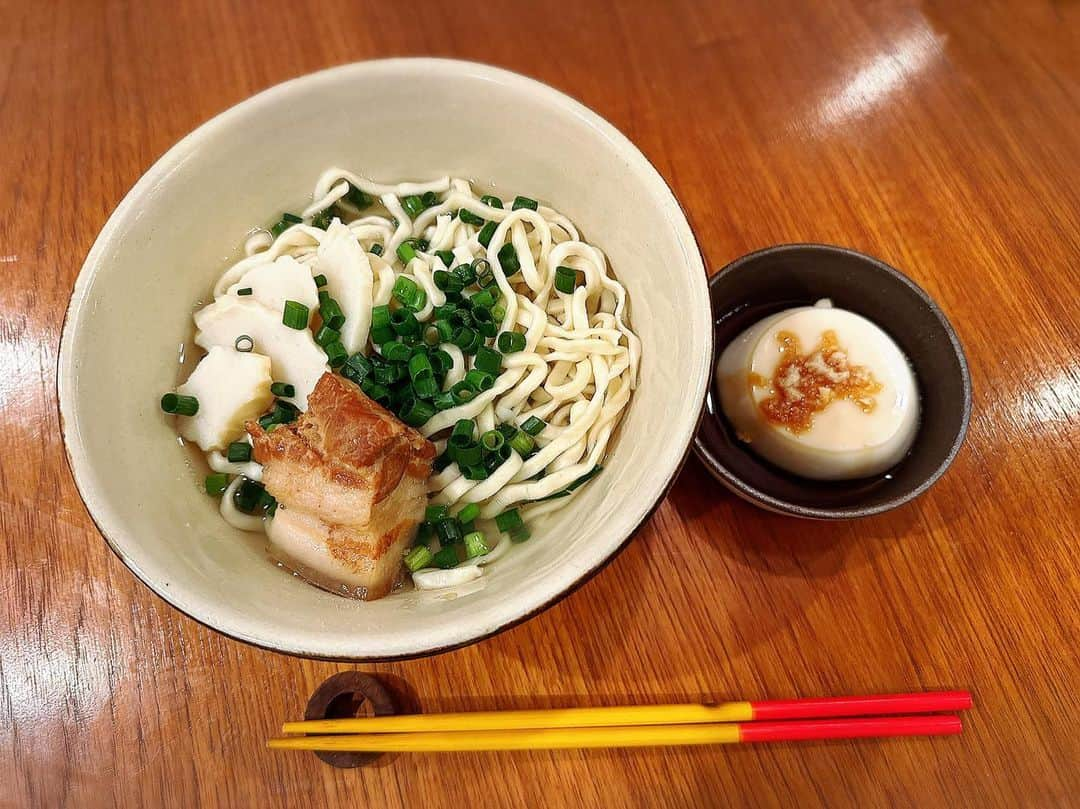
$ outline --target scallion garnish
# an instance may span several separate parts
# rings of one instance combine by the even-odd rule
[[[491,430],[486,432],[481,436],[480,441],[481,447],[485,453],[496,453],[501,450],[505,442],[504,436],[497,430]]]
[[[284,307],[282,321],[284,325],[297,330],[301,330],[307,328],[310,310],[307,306],[297,301],[291,300],[286,300]]]
[[[444,545],[448,545],[462,540],[464,534],[460,522],[454,518],[445,518],[435,523],[436,533],[440,542]]]
[[[481,202],[493,208],[499,209],[503,209],[503,203],[501,199],[492,195],[485,195],[481,197]]]
[[[493,375],[482,370],[474,369],[467,372],[463,381],[476,391],[483,392],[490,390],[494,385],[495,380]]]
[[[403,308],[392,311],[390,317],[390,324],[394,332],[399,335],[404,336],[419,334],[420,329],[420,325],[415,315],[410,309]]]
[[[313,280],[317,288],[321,288],[327,286],[328,280],[324,274],[319,274],[314,276]]]
[[[206,493],[211,496],[217,497],[222,495],[227,488],[230,482],[228,474],[224,473],[213,473],[206,476],[204,483]]]
[[[193,416],[198,412],[199,404],[197,397],[172,393],[168,393],[161,397],[161,407],[164,412],[171,414],[182,416]]]
[[[511,448],[524,458],[530,454],[535,446],[535,441],[533,437],[521,429],[510,439],[509,444]]]
[[[432,563],[433,555],[428,547],[424,545],[418,545],[410,550],[404,557],[404,563],[411,572],[415,572],[424,568]]]
[[[406,276],[399,276],[395,282],[392,292],[393,296],[404,306],[416,311],[422,309],[426,305],[427,297],[423,289],[412,279]]]
[[[476,531],[465,534],[463,539],[465,547],[466,555],[470,559],[484,555],[490,552],[490,549],[486,543],[483,533]]]
[[[401,201],[402,207],[411,218],[417,217],[425,208],[423,201],[419,195],[410,195],[405,197]]]
[[[490,244],[492,238],[498,225],[493,221],[488,221],[480,231],[477,237],[480,244],[487,248]]]
[[[245,478],[233,495],[234,501],[234,505],[241,511],[248,514],[253,514],[259,506],[265,488],[258,482]]]
[[[399,245],[396,252],[398,257],[404,264],[408,264],[412,259],[416,257],[416,251],[412,244],[404,242]]]
[[[602,471],[603,467],[598,465],[571,483],[564,489],[533,502],[542,502],[568,496],[574,491],[597,475]]]
[[[336,368],[344,364],[349,357],[348,352],[340,340],[335,340],[322,347],[327,356],[327,362],[332,368]]]
[[[374,243],[369,250],[370,253],[377,256],[382,256],[384,251],[382,244],[378,243]]]
[[[338,303],[327,291],[319,291],[320,310],[320,314],[324,324],[332,329],[339,330],[343,327],[345,320],[345,316]]]
[[[538,435],[544,430],[547,425],[544,421],[534,416],[529,416],[521,426],[521,430],[534,437]]]
[[[440,549],[432,558],[432,564],[437,567],[443,569],[450,569],[456,567],[460,561],[457,550],[452,546],[448,546]]]
[[[475,313],[480,310],[486,310],[493,306],[496,300],[495,296],[490,289],[485,289],[469,297],[469,303]]]
[[[496,377],[500,373],[502,365],[502,353],[486,346],[481,346],[477,351],[474,361],[474,368]]]
[[[520,269],[520,263],[517,252],[512,243],[508,242],[498,250],[498,259],[505,275],[508,277],[517,273]]]
[[[342,376],[360,386],[370,373],[372,368],[371,364],[367,357],[360,352],[357,352],[348,358],[348,359],[341,367],[339,372]]]
[[[372,197],[360,189],[351,185],[346,195],[346,199],[357,208],[362,210],[370,206],[373,202]]]
[[[538,207],[538,202],[534,199],[519,195],[515,197],[512,206],[512,210],[517,210],[523,208],[527,208],[531,210],[536,211]]]
[[[442,262],[447,269],[449,270],[454,260],[454,255],[452,251],[448,250],[440,250],[435,252],[435,254]]]
[[[399,342],[389,342],[382,345],[382,356],[390,362],[408,362],[413,350],[408,346]]]
[[[456,404],[464,404],[472,400],[476,396],[476,392],[466,381],[460,381],[452,386],[450,392]]]
[[[250,461],[252,456],[252,445],[243,441],[229,443],[226,452],[226,457],[229,462],[234,463],[244,463]]]
[[[519,352],[525,349],[526,343],[526,338],[525,334],[517,332],[503,332],[498,335],[497,342],[498,349],[504,354]]]
[[[388,408],[391,406],[393,398],[390,390],[382,384],[369,377],[361,385],[361,389],[367,396],[380,405]]]
[[[412,398],[405,403],[398,414],[401,419],[410,426],[415,427],[420,427],[430,419],[435,413],[435,408],[431,403],[418,398]]]
[[[482,226],[485,224],[485,220],[476,214],[464,208],[463,208],[458,211],[458,218],[464,223],[477,226]]]
[[[254,347],[253,337],[243,334],[238,336],[234,342],[234,347],[236,351],[243,353],[248,353],[252,351]]]
[[[501,513],[495,517],[496,525],[500,532],[508,533],[525,526],[517,509],[511,509]]]
[[[464,467],[463,472],[463,476],[469,480],[479,481],[484,480],[489,477],[489,473],[485,467],[481,464]]]
[[[340,332],[330,327],[324,323],[318,330],[314,336],[315,341],[319,346],[324,348],[332,342],[340,340]]]
[[[563,266],[559,266],[556,270],[554,285],[558,291],[568,294],[573,294],[577,286],[580,286],[579,277],[579,271],[569,267]]]
[[[240,288],[236,291],[238,296],[251,296],[253,293],[253,288],[249,287],[244,288]]]

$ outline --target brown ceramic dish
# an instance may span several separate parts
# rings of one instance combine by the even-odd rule
[[[720,410],[714,382],[695,442],[695,452],[719,481],[742,498],[771,511],[812,519],[845,519],[874,515],[903,505],[926,491],[946,471],[964,440],[971,410],[971,382],[963,350],[949,321],[927,294],[903,274],[875,258],[844,248],[812,244],[792,244],[763,249],[736,260],[711,279],[710,291],[714,322],[714,359],[745,327],[770,314],[792,306],[807,305],[827,296],[839,307],[859,313],[879,325],[896,341],[914,368],[922,403],[922,417],[915,443],[905,459],[882,476],[854,481],[820,482],[794,476],[765,461],[738,440]]]

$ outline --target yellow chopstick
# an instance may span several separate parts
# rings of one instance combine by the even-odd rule
[[[283,733],[332,734],[507,730],[550,728],[622,726],[631,725],[687,724],[747,721],[753,719],[753,708],[750,702],[732,702],[711,706],[692,704],[656,705],[493,711],[403,715],[301,721],[284,723]]]
[[[289,737],[268,740],[269,749],[368,752],[437,752],[699,745],[927,735],[949,735],[961,732],[961,720],[953,714],[864,718],[671,725],[557,728],[514,730],[457,731]]]

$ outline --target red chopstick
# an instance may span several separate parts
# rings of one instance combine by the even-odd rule
[[[848,696],[778,700],[751,701],[752,720],[801,719],[857,716],[866,717],[875,716],[942,712],[968,709],[972,707],[971,693],[964,691],[941,691],[935,692],[857,696]]]

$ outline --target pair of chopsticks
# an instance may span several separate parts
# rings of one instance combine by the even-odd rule
[[[269,739],[267,746],[272,749],[365,752],[434,752],[665,746],[949,735],[961,733],[960,717],[940,712],[969,709],[973,703],[969,692],[928,692],[907,694],[731,702],[714,705],[684,704],[377,716],[364,718],[310,720],[285,723],[282,732],[307,735]]]

